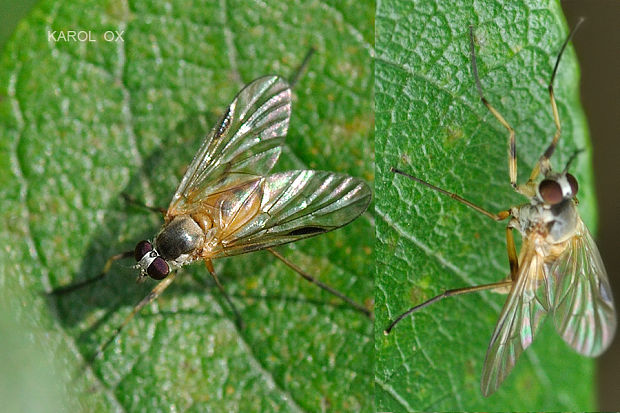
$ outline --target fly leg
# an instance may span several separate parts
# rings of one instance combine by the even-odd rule
[[[155,207],[148,205],[145,204],[137,200],[132,196],[123,192],[121,195],[126,202],[131,205],[137,206],[148,210],[154,212],[160,213],[165,215],[167,211],[167,209],[159,207]]]
[[[270,248],[267,248],[268,251],[303,278],[308,281],[316,285],[320,288],[339,298],[348,304],[356,310],[362,313],[372,320],[373,318],[373,314],[369,309],[346,296],[340,292],[316,279],[304,271],[299,267],[287,259],[278,252]]]
[[[561,133],[561,127],[559,115],[555,99],[553,84],[562,55],[567,45],[574,35],[577,30],[584,20],[582,17],[574,27],[564,42],[558,55],[548,87],[553,116],[556,128],[556,131],[551,142],[534,167],[530,176],[529,182],[533,182],[541,172],[544,176],[552,169],[549,161],[558,143]]]
[[[558,112],[558,107],[555,102],[555,95],[553,92],[553,84],[564,50],[583,21],[581,17],[562,45],[551,74],[551,79],[547,88],[549,89],[549,98],[551,101],[551,109],[553,113],[553,120],[555,123],[555,133],[551,142],[534,167],[530,176],[530,182],[534,181],[538,176],[539,172],[545,175],[551,170],[551,165],[549,161],[560,139],[560,135],[562,132],[562,128],[560,124],[560,115]]]
[[[107,260],[101,272],[95,276],[82,281],[71,284],[67,286],[55,288],[49,293],[52,295],[62,295],[73,292],[102,279],[108,274],[111,267],[114,262],[125,258],[129,258],[134,256],[134,250],[130,250],[112,256]],[[121,195],[127,203],[134,205],[156,212],[164,214],[166,213],[166,209],[162,208],[148,206],[138,201],[133,197],[127,194],[123,193]]]
[[[394,173],[399,174],[417,182],[427,187],[443,194],[471,208],[496,221],[502,221],[512,215],[510,210],[501,211],[498,213],[492,213],[454,193],[445,190],[429,183],[423,180],[393,167],[390,170]]]
[[[212,276],[218,288],[232,310],[235,316],[237,326],[241,329],[245,327],[240,313],[234,304],[230,297],[226,292],[223,286],[220,282],[218,277],[215,272],[212,262],[209,260],[205,260],[206,267]]]
[[[507,250],[510,268],[510,278],[512,281],[516,281],[519,266],[518,262],[518,258],[515,245],[513,233],[514,226],[512,220],[506,228]]]
[[[134,256],[134,251],[127,251],[114,255],[107,260],[104,266],[102,271],[97,275],[91,278],[66,286],[53,289],[49,294],[58,296],[73,292],[84,287],[102,279],[107,275],[113,263],[121,259],[132,257]]]
[[[384,334],[388,335],[395,326],[399,322],[406,317],[428,306],[445,298],[460,295],[494,289],[503,289],[512,285],[513,281],[512,280],[504,281],[476,286],[447,290],[440,294],[422,303],[411,308],[397,317],[395,320],[390,323],[388,327],[384,330]]]
[[[510,279],[505,281],[477,286],[448,290],[422,303],[411,308],[397,317],[384,331],[387,336],[396,324],[406,317],[444,298],[459,295],[493,289],[502,289],[511,286],[516,279],[518,271],[518,259],[512,231],[516,222],[511,221],[506,228],[507,249],[511,275]],[[511,210],[500,211],[499,213],[492,213],[454,193],[445,190],[395,168],[391,168],[392,172],[399,174],[415,181],[427,187],[445,195],[471,208],[496,221],[501,221],[511,216]]]
[[[176,272],[173,272],[155,286],[151,292],[139,302],[135,306],[130,314],[125,319],[115,330],[113,334],[102,344],[88,361],[91,364],[99,355],[103,353],[108,346],[112,343],[122,330],[135,316],[142,308],[157,299],[161,294],[174,280],[176,276]]]
[[[509,134],[509,173],[510,183],[516,191],[522,193],[522,189],[517,184],[517,160],[515,134],[514,130],[497,110],[488,102],[483,93],[477,67],[474,40],[474,26],[469,26],[470,42],[470,49],[472,64],[472,69],[478,94],[482,102],[496,119],[500,122],[503,127],[506,128]]]

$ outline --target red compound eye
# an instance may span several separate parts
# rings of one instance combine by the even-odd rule
[[[555,205],[560,203],[563,199],[562,190],[560,184],[553,180],[545,179],[539,185],[538,190],[541,197],[544,202],[551,205]]]
[[[138,243],[135,248],[134,253],[134,257],[137,262],[139,262],[148,252],[152,251],[153,248],[151,243],[145,240],[143,240]]]
[[[161,257],[157,257],[147,268],[147,274],[152,278],[156,280],[161,280],[165,278],[169,273],[169,267],[165,260]]]
[[[566,178],[571,188],[571,193],[572,193],[571,197],[573,197],[577,195],[578,189],[578,183],[576,179],[573,175],[567,173],[566,176]]]

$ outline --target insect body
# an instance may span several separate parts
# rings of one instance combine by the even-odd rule
[[[219,122],[205,139],[185,174],[164,215],[164,225],[153,243],[141,240],[133,251],[142,275],[159,280],[165,279],[172,271],[197,260],[204,260],[221,289],[211,263],[212,259],[264,249],[320,234],[343,226],[357,217],[367,208],[371,198],[370,190],[366,183],[358,179],[334,173],[310,170],[297,170],[268,175],[278,158],[288,127],[291,110],[291,88],[283,78],[276,76],[266,76],[251,82],[235,98]]]
[[[291,92],[288,83],[279,76],[267,76],[256,80],[245,87],[234,100],[220,121],[206,138],[183,178],[164,216],[165,224],[153,243],[142,241],[136,246],[135,256],[142,274],[163,280],[171,271],[198,259],[209,261],[215,258],[234,255],[267,248],[323,233],[347,224],[361,214],[368,206],[371,196],[369,187],[361,180],[344,175],[321,171],[299,170],[267,175],[279,157],[284,137],[287,131],[291,109]]]
[[[556,175],[550,172],[537,188],[537,193],[531,197],[531,203],[511,208],[508,229],[517,229],[522,235],[523,243],[515,270],[511,272],[510,291],[489,345],[482,373],[482,393],[486,396],[492,394],[508,375],[522,351],[530,345],[546,313],[551,313],[557,331],[570,346],[583,355],[594,357],[604,351],[612,340],[616,325],[616,318],[611,291],[606,272],[596,246],[588,230],[578,214],[576,202],[577,182],[573,176],[565,172]]]
[[[370,317],[370,311],[337,291],[304,273],[270,248],[337,229],[353,220],[366,210],[371,198],[371,190],[364,181],[342,174],[310,170],[297,170],[269,174],[280,154],[289,123],[291,111],[291,90],[287,81],[278,76],[266,76],[253,81],[240,91],[218,123],[206,137],[182,179],[164,215],[164,225],[153,241],[141,240],[132,252],[123,253],[110,258],[99,278],[105,274],[113,261],[133,255],[140,270],[140,279],[147,277],[162,281],[137,305],[106,343],[102,345],[95,356],[101,353],[140,309],[157,298],[174,280],[176,269],[198,260],[204,261],[209,271],[240,322],[240,317],[231,300],[225,293],[212,265],[212,259],[267,249],[309,281],[344,300]],[[69,292],[77,287],[73,286],[55,292]]]
[[[510,266],[510,275],[506,280],[489,284],[449,290],[410,309],[396,318],[385,331],[387,335],[402,318],[446,297],[487,290],[506,292],[508,296],[489,344],[482,372],[481,389],[483,395],[487,396],[495,392],[514,366],[519,356],[531,343],[546,313],[551,315],[557,331],[572,348],[586,356],[597,356],[608,347],[614,336],[616,325],[616,314],[607,275],[596,245],[577,211],[578,181],[567,172],[575,153],[561,173],[552,172],[550,159],[559,140],[561,128],[552,85],[562,53],[579,24],[578,24],[564,43],[557,59],[549,86],[550,97],[556,129],[554,138],[537,163],[525,184],[517,185],[516,143],[514,131],[497,110],[491,106],[483,95],[477,71],[472,27],[470,31],[472,66],[478,92],[483,103],[509,133],[509,172],[511,184],[516,191],[528,198],[530,202],[495,214],[484,209],[461,197],[394,168],[393,172],[402,175],[444,194],[497,221],[509,219],[506,229],[507,249]],[[518,257],[512,231],[518,230],[524,240]],[[541,173],[544,177],[539,183],[537,179]]]

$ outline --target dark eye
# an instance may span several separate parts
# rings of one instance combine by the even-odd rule
[[[576,196],[578,191],[578,183],[576,179],[573,175],[567,173],[566,176],[566,178],[571,188],[572,197]]]
[[[169,273],[169,267],[165,260],[161,257],[157,257],[147,268],[147,274],[152,278],[156,280],[161,280],[165,278]]]
[[[143,240],[138,243],[135,248],[134,253],[135,260],[139,262],[148,252],[152,251],[153,248],[151,243],[145,240]]]
[[[553,180],[545,179],[539,185],[538,190],[541,197],[544,202],[551,205],[555,205],[560,203],[563,199],[562,190],[560,184]]]

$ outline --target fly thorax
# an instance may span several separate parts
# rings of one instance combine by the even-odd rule
[[[166,261],[177,261],[184,255],[189,255],[196,250],[201,247],[204,241],[204,232],[200,227],[193,219],[186,215],[182,215],[176,217],[163,228],[156,238],[155,243],[157,250]]]
[[[563,242],[572,237],[577,229],[579,218],[575,203],[572,199],[569,199],[548,209],[551,215],[551,218],[548,222],[548,233],[547,240],[552,243],[558,243]]]
[[[511,213],[518,220],[518,228],[523,236],[526,236],[533,231],[540,227],[552,217],[540,204],[526,204],[518,207]]]

